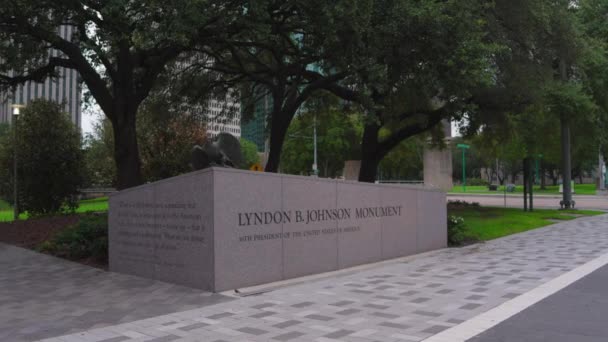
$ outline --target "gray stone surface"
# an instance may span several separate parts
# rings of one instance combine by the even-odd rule
[[[446,198],[443,193],[433,192],[427,193],[423,196],[417,196],[417,232],[417,248],[418,252],[429,251],[447,246],[447,233],[442,224],[447,216],[447,208],[445,204]]]
[[[359,177],[361,162],[360,160],[348,160],[350,161],[345,161],[344,169],[343,171],[343,175],[344,179],[352,181],[357,181]]]
[[[263,173],[255,172],[248,173],[248,177],[234,177],[237,171],[213,169],[214,185],[214,197],[215,225],[218,229],[215,233],[215,290],[219,291],[231,288],[245,287],[266,282],[270,279],[282,279],[283,273],[283,243],[281,239],[241,241],[242,237],[266,234],[280,234],[283,230],[282,224],[250,225],[239,227],[239,213],[246,214],[264,212],[273,212],[282,210],[282,183],[280,177],[266,177]]]
[[[563,290],[549,297],[483,333],[469,340],[471,342],[517,342],[521,341],[532,342],[550,341],[555,342],[576,342],[606,341],[608,336],[608,326],[605,321],[608,316],[608,266],[604,266],[593,273],[569,286]]]
[[[62,339],[50,339],[46,342],[82,341],[97,342],[104,338],[129,337],[128,341],[143,341],[164,336],[179,335],[181,341],[305,341],[326,342],[333,341],[372,342],[421,341],[448,328],[459,324],[539,286],[608,252],[608,215],[565,222],[481,244],[458,249],[445,249],[402,260],[397,260],[341,276],[334,276],[208,307],[186,311],[66,336]],[[181,329],[199,323],[208,324],[197,329],[186,331]]]
[[[381,187],[373,185],[358,183],[338,183],[337,188],[337,208],[353,208],[353,211],[351,219],[339,221],[340,227],[356,227],[359,231],[352,233],[342,234],[338,234],[338,243],[337,250],[339,267],[343,268],[381,260],[382,258],[382,236],[381,221],[374,217],[362,218],[356,218],[355,208],[365,208],[381,206]],[[407,220],[404,216],[400,216],[403,221]],[[402,203],[394,203],[391,205],[398,205]],[[413,234],[410,238],[414,238]]]
[[[412,237],[417,236],[418,221],[417,193],[409,189],[391,188],[386,188],[381,190],[381,201],[382,205],[390,205],[394,203],[398,203],[402,206],[403,216],[411,219],[404,220],[399,217],[388,217],[383,220],[381,224],[382,245],[381,250],[383,259],[387,259],[407,255],[414,254],[424,249],[419,249],[417,238]],[[438,239],[438,245],[442,244],[440,248],[445,246],[448,242],[443,242],[443,239]],[[433,195],[427,192],[427,196]],[[440,225],[437,229],[442,229]],[[420,235],[426,235],[426,232]]]
[[[218,292],[335,270],[445,247],[447,243],[447,218],[444,193],[436,190],[398,185],[381,185],[219,168],[211,168],[117,193],[110,198],[110,270],[137,275]]]
[[[192,309],[227,301],[231,298],[194,289],[127,275],[112,273],[0,243],[0,341],[13,342],[30,341],[89,329],[115,325],[174,312]],[[109,336],[107,341],[121,341],[130,339],[125,336]]]
[[[452,161],[452,152],[450,148],[440,149],[434,147],[430,145],[426,145],[423,154],[423,161],[424,183],[427,185],[439,188],[445,191],[451,191],[453,184],[453,175],[452,170],[453,166]]]
[[[110,201],[109,222],[109,266],[112,271],[145,277],[203,289],[213,288],[213,185],[212,173],[203,171],[195,174],[189,174],[158,182],[151,186],[147,185],[113,194]]]
[[[287,239],[283,241],[284,278],[292,278],[317,273],[330,271],[338,269],[338,233],[324,237],[320,235],[308,236],[295,239]],[[316,198],[315,204],[322,208],[331,208],[336,206],[337,197],[336,192],[336,183],[330,184],[324,181],[315,181],[292,179],[288,182],[283,182],[283,210],[293,211],[310,206],[310,198],[300,194],[314,194]],[[293,222],[283,225],[283,231],[292,234],[307,230],[306,222]],[[338,227],[337,220],[325,221],[324,227],[334,229]]]

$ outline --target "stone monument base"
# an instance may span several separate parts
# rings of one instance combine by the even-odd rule
[[[446,194],[437,190],[399,185],[372,184],[217,168],[210,168],[119,192],[110,196],[109,229],[109,262],[111,271],[136,275],[216,292],[251,286],[405,256],[445,247],[447,242]]]

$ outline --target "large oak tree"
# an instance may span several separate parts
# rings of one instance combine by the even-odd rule
[[[350,47],[333,55],[331,61],[336,72],[349,70],[349,75],[343,82],[330,84],[325,88],[348,101],[359,103],[367,115],[361,145],[361,165],[359,181],[374,182],[379,163],[389,152],[407,138],[431,130],[443,120],[460,117],[467,110],[472,110],[471,101],[473,90],[491,83],[493,74],[492,55],[498,51],[494,45],[486,40],[485,2],[476,0],[456,1],[424,1],[400,0],[396,1],[371,1],[366,19],[359,23],[355,33],[342,37]],[[310,73],[309,78],[314,79],[322,76]]]
[[[238,30],[237,17],[244,12],[242,1],[194,0],[175,0],[169,1],[147,0],[80,0],[58,1],[34,0],[7,0],[0,7],[0,87],[6,89],[28,81],[42,81],[61,67],[77,70],[88,90],[112,124],[115,141],[115,159],[117,170],[117,187],[122,189],[141,184],[142,180],[139,152],[136,135],[136,114],[140,105],[146,98],[167,66],[179,56],[195,49],[194,47],[220,41],[231,34],[232,30]],[[74,32],[73,38],[64,40],[58,33],[58,28],[64,25],[72,26]],[[52,50],[58,50],[61,54],[50,54]]]
[[[239,22],[242,30],[219,44],[203,47],[202,55],[213,57],[213,64],[205,60],[198,64],[198,72],[204,79],[212,71],[223,75],[222,81],[241,90],[245,117],[242,120],[247,120],[257,101],[266,96],[270,97],[271,107],[265,118],[268,128],[270,150],[265,169],[268,172],[277,172],[279,168],[281,153],[288,127],[304,103],[320,90],[345,78],[349,72],[345,70],[333,73],[327,61],[344,48],[343,41],[367,15],[369,0],[344,0],[336,1],[314,0],[309,1],[289,0],[260,0],[251,3]],[[313,79],[306,76],[311,72],[320,77]]]
[[[258,2],[250,8],[241,24],[247,28],[215,50],[204,52],[215,57],[215,64],[205,64],[203,69],[218,71],[238,82],[247,82],[250,88],[262,90],[249,92],[255,100],[258,95],[269,95],[272,99],[272,109],[267,118],[270,148],[266,171],[275,172],[279,169],[280,156],[288,127],[303,103],[319,90],[329,90],[349,102],[357,104],[368,114],[362,144],[362,158],[361,181],[373,181],[378,163],[387,153],[404,139],[431,129],[443,119],[459,115],[468,104],[470,89],[488,81],[491,74],[490,54],[494,46],[485,42],[485,1],[478,0],[456,1],[414,1],[410,0],[382,1],[365,0],[329,2],[325,1],[279,1],[267,0]],[[381,128],[393,133],[382,137],[378,136]]]

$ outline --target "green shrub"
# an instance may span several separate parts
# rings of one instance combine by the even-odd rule
[[[468,178],[466,184],[472,186],[488,186],[489,184],[490,183],[486,180],[481,178]]]
[[[448,246],[458,246],[464,244],[470,238],[466,232],[466,226],[463,218],[458,216],[448,215]]]
[[[83,216],[78,223],[59,232],[39,246],[39,250],[56,256],[75,260],[92,258],[98,261],[106,262],[108,257],[108,227],[106,214],[89,214]]]
[[[42,99],[38,99],[30,102],[19,117],[12,129],[13,134],[5,135],[0,142],[0,195],[12,202],[15,178],[13,166],[16,148],[17,160],[18,202],[18,208],[21,213],[27,212],[30,217],[37,216],[43,216],[63,212],[73,212],[77,207],[77,195],[84,178],[84,155],[81,149],[81,140],[79,130],[64,111],[64,105]]]
[[[239,167],[246,170],[250,169],[251,166],[260,162],[260,158],[259,158],[257,150],[257,146],[252,142],[246,139],[241,137],[240,140],[241,151],[243,158],[242,163]]]
[[[456,209],[463,208],[476,207],[480,207],[480,204],[477,202],[469,202],[461,200],[449,200],[447,206],[448,204],[448,209]]]

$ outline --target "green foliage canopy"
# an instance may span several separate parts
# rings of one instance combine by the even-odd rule
[[[260,162],[260,159],[258,155],[257,148],[256,144],[246,139],[241,137],[240,140],[241,151],[243,158],[243,162],[240,167],[244,169],[249,169],[251,166]]]
[[[6,89],[30,81],[42,81],[56,73],[58,67],[76,70],[90,93],[111,123],[114,133],[114,156],[117,169],[117,186],[121,189],[141,184],[142,178],[136,125],[138,108],[149,95],[168,65],[172,63],[180,56],[198,51],[200,47],[224,39],[240,27],[236,18],[246,11],[247,1],[203,0],[176,0],[168,1],[146,0],[124,0],[102,1],[95,0],[57,1],[17,0],[3,2],[0,11],[0,89]],[[65,39],[58,33],[61,26],[69,26],[74,33],[71,39]],[[51,54],[51,49],[60,53]]]
[[[203,145],[207,140],[207,135],[203,118],[197,115],[186,113],[174,108],[162,96],[152,96],[140,108],[138,115],[138,123],[139,129],[137,135],[138,142],[141,147],[142,173],[145,181],[152,182],[186,173],[192,170],[190,163],[192,147],[196,145]],[[104,120],[97,125],[94,134],[88,137],[86,153],[88,176],[92,185],[115,186],[116,168],[108,161],[113,159],[114,137],[108,121]]]
[[[84,158],[78,129],[74,127],[68,115],[63,112],[63,106],[46,100],[33,100],[18,118],[16,126],[16,143],[13,139],[13,135],[6,136],[10,143],[2,145],[0,152],[0,169],[3,174],[0,178],[4,180],[0,185],[3,197],[12,201],[12,193],[14,177],[13,170],[13,162],[15,147],[18,159],[17,168],[19,211],[28,212],[31,216],[44,215],[67,211],[74,211],[77,206],[76,195],[84,180]]]
[[[316,123],[317,131],[318,167],[320,176],[333,178],[341,176],[345,161],[358,158],[359,141],[362,130],[362,119],[360,114],[351,112],[341,106],[333,99],[332,103],[311,101],[305,109],[294,120],[289,128],[283,150],[281,171],[292,174],[303,174],[307,175],[312,173],[312,166],[314,159],[314,127]]]
[[[343,38],[350,46],[334,53],[330,60],[334,71],[349,70],[349,76],[339,84],[329,84],[326,88],[346,100],[358,103],[366,115],[362,144],[362,163],[360,181],[374,181],[378,163],[394,148],[407,138],[431,130],[442,120],[461,117],[466,111],[472,109],[471,100],[475,89],[491,84],[495,71],[492,56],[500,51],[499,46],[487,38],[486,3],[477,0],[455,1],[422,1],[401,0],[392,2],[369,1],[364,18],[349,36]],[[380,135],[381,130],[390,133]]]

